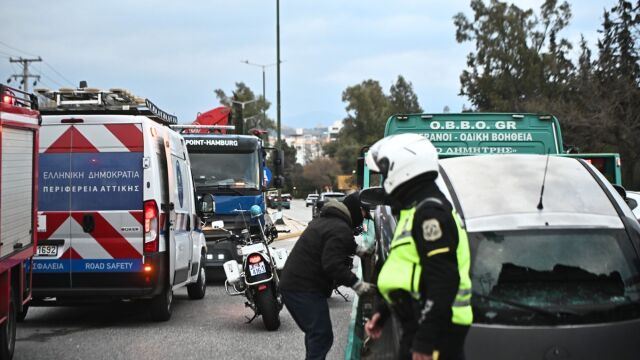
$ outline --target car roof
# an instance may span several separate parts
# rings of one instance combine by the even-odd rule
[[[468,231],[490,231],[556,227],[563,228],[590,227],[623,228],[623,224],[613,204],[601,186],[589,172],[583,163],[576,159],[553,156],[518,154],[520,155],[487,155],[459,157],[441,160],[440,163],[459,202],[460,211],[464,217]],[[543,209],[538,209],[547,159],[548,165],[542,201]]]

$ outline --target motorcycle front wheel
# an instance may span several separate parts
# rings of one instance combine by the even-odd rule
[[[269,285],[266,289],[256,292],[255,297],[256,305],[262,317],[265,328],[270,331],[274,331],[278,329],[280,325],[279,308],[275,294],[272,285]]]

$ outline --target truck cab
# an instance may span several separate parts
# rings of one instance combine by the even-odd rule
[[[209,269],[222,271],[222,265],[227,261],[238,257],[237,243],[221,240],[229,236],[228,230],[239,235],[245,229],[249,230],[249,234],[260,234],[260,224],[263,224],[265,232],[274,229],[270,218],[266,213],[265,192],[272,179],[271,171],[266,167],[266,151],[260,138],[250,135],[212,134],[195,134],[184,131],[183,134],[191,157],[193,178],[197,194],[211,194],[215,196],[216,209],[213,221],[223,220],[225,230],[212,228],[205,224],[203,230],[207,239],[208,251],[206,258],[206,265]],[[251,218],[249,210],[254,204],[262,209],[262,215],[258,218]]]

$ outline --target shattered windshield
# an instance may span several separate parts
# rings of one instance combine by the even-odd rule
[[[472,256],[473,301],[475,321],[480,323],[523,324],[595,323],[640,317],[640,264],[624,230],[620,229],[592,229],[588,230],[537,230],[473,233],[469,234]]]
[[[256,152],[249,153],[194,153],[190,154],[191,165],[194,182],[197,187],[209,186],[214,187],[245,188],[259,188],[259,167],[258,156]]]

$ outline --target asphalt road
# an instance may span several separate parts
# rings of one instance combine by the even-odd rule
[[[244,307],[244,298],[227,296],[221,282],[209,284],[205,298],[201,300],[189,300],[185,289],[176,292],[172,319],[168,322],[158,323],[151,321],[144,306],[138,303],[118,303],[80,307],[31,308],[25,321],[19,324],[14,360],[56,359],[208,359],[304,359],[304,337],[285,308],[281,314],[281,328],[276,332],[267,332],[264,328],[260,317],[247,325],[245,317],[252,315],[251,310]],[[334,295],[329,300],[334,328],[334,345],[327,359],[343,359],[345,350],[352,302],[345,302],[340,296]],[[302,223],[311,219],[311,208],[304,208],[304,201],[294,199],[291,210],[284,210],[284,215]],[[275,242],[275,246],[292,248],[297,238]],[[350,289],[341,288],[352,300],[353,295]]]

